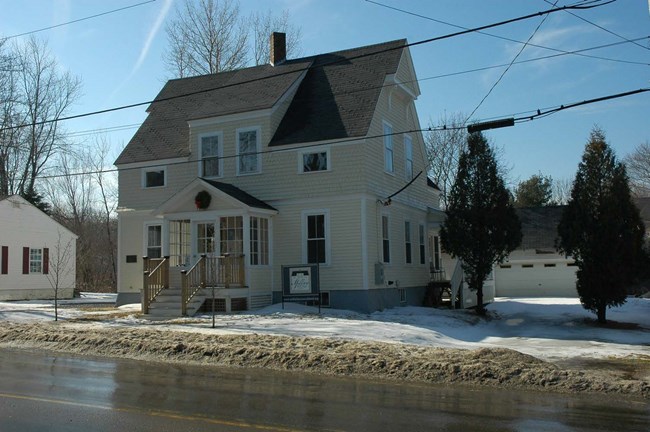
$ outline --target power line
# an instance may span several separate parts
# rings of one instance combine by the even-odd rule
[[[326,62],[314,67],[322,67],[351,61],[376,55],[382,53],[425,44],[475,32],[487,29],[501,26],[568,9],[589,9],[613,2],[614,0],[591,0],[587,6],[571,5],[534,13],[498,22],[427,39],[401,45],[396,47],[386,48],[376,51],[337,60]],[[209,92],[265,80],[309,70],[312,66],[309,66],[288,71],[276,73],[265,77],[261,77],[228,84],[178,95],[125,105],[74,115],[67,116],[56,119],[49,119],[31,123],[0,128],[0,132],[21,128],[81,118],[147,105],[176,99],[184,97],[207,93]]]
[[[505,75],[509,70],[535,35],[546,20],[550,15],[545,15],[533,32],[512,60],[508,65],[502,72],[498,79],[494,83],[485,95],[469,115],[464,122],[466,125],[468,121],[481,106],[483,103],[489,96],[495,88],[501,81]],[[551,6],[555,7],[558,0]]]
[[[488,66],[443,74],[395,83],[391,83],[375,86],[371,86],[361,89],[342,92],[336,92],[332,94],[333,96],[346,95],[405,84],[449,77],[509,66],[505,63],[501,64]],[[77,137],[91,135],[98,133],[111,132],[117,132],[140,127],[143,123],[133,123],[129,124],[118,125],[102,128],[84,130],[71,132],[66,135],[69,137]],[[564,56],[572,53],[573,52],[561,53],[512,62],[513,65],[523,64],[542,60]],[[575,52],[582,52],[610,47],[628,43],[628,41],[620,41],[574,51]],[[476,120],[480,122],[505,117],[503,116],[494,116]],[[535,110],[513,113],[512,116],[537,112]],[[650,39],[650,35],[630,40],[635,41],[646,39]],[[177,126],[163,126],[156,130],[161,130],[173,128]],[[650,64],[643,63],[644,66],[650,66]],[[17,146],[5,145],[9,147],[15,147]],[[546,110],[555,107],[547,107]],[[293,100],[300,100],[298,97]]]
[[[0,38],[0,40],[6,41],[10,39],[19,37],[40,32],[60,27],[79,22],[95,18],[114,13],[133,8],[146,4],[151,3],[157,0],[149,0],[143,2],[120,8],[104,12],[70,21],[34,30],[22,33],[9,36],[4,38]]]
[[[389,9],[424,19],[456,28],[467,29],[467,27],[462,26],[413,12],[388,5],[372,0],[364,0],[367,2]],[[532,43],[528,43],[528,46],[566,54],[571,54],[583,57],[615,62],[632,63],[637,63],[605,57],[582,54],[576,51],[567,51],[560,49],[536,44]],[[525,42],[503,36],[481,31],[476,31],[476,33],[495,38],[523,45],[527,43]],[[616,0],[613,0],[603,4],[604,5]]]
[[[650,47],[642,45],[623,36],[610,30],[595,23],[587,19],[572,12],[567,10],[566,12],[571,15],[593,26],[602,30],[623,40],[634,44],[646,50],[650,50]],[[550,0],[542,0],[548,4],[552,4]]]
[[[449,126],[444,125],[440,126],[394,132],[387,134],[379,134],[375,135],[337,139],[326,143],[321,142],[289,147],[275,148],[247,153],[247,155],[269,154],[293,151],[316,147],[338,144],[343,144],[405,134],[461,129],[465,129],[465,126]],[[650,92],[650,88],[642,88],[635,90],[629,91],[557,106],[546,111],[536,110],[530,110],[525,112],[537,112],[534,115],[515,118],[516,123],[528,122],[538,118],[543,118],[558,112],[572,108],[643,93]],[[142,166],[131,167],[89,171],[74,173],[40,176],[39,179],[46,179],[110,173],[120,171],[141,170]],[[146,167],[150,168],[172,166],[188,164],[196,164],[198,160],[186,160],[176,162],[147,165]],[[218,159],[231,159],[240,157],[239,153],[224,156]]]

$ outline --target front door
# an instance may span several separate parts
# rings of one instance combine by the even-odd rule
[[[193,264],[199,259],[201,255],[211,256],[215,256],[215,230],[216,224],[212,221],[195,222],[195,237],[193,257]]]

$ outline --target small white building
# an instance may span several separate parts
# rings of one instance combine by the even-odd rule
[[[542,206],[516,209],[521,222],[523,236],[521,245],[509,255],[505,261],[495,266],[495,284],[496,296],[503,297],[577,297],[576,284],[576,275],[577,267],[572,257],[563,255],[556,250],[555,245],[557,237],[557,228],[565,206]]]
[[[72,298],[75,285],[76,261],[76,235],[20,196],[15,195],[0,199],[0,300],[51,299],[55,297],[55,288],[58,284],[58,298]]]

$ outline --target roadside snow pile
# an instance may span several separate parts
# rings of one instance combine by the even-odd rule
[[[370,314],[324,308],[319,316],[317,308],[294,304],[274,305],[258,311],[215,315],[215,329],[210,314],[163,321],[151,321],[143,317],[137,304],[115,308],[100,302],[111,299],[84,297],[59,308],[59,324],[53,322],[52,301],[0,302],[0,319],[4,321],[0,339],[4,345],[18,346],[26,344],[45,348],[83,353],[160,360],[204,362],[211,364],[305,370],[321,373],[348,374],[423,381],[549,388],[564,391],[605,391],[647,396],[650,377],[650,299],[630,298],[624,306],[607,310],[611,326],[595,326],[593,315],[582,308],[577,299],[525,299],[501,298],[489,306],[488,318],[480,318],[473,311],[407,307],[396,308]]]
[[[337,375],[350,375],[376,378],[434,383],[512,387],[565,392],[582,392],[615,393],[650,399],[650,383],[643,380],[614,378],[580,371],[564,370],[552,364],[512,350],[486,348],[475,350],[441,349],[411,345],[318,338],[257,335],[222,335],[172,331],[162,328],[96,328],[74,323],[8,323],[0,329],[0,346],[44,349],[77,353],[134,358],[146,360],[179,362],[218,366],[267,368]]]

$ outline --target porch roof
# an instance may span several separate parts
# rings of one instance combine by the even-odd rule
[[[203,178],[196,178],[186,186],[168,199],[153,212],[154,215],[161,215],[165,213],[170,213],[186,211],[189,205],[193,205],[194,202],[193,195],[202,190],[206,190],[223,202],[236,206],[269,214],[277,214],[279,211],[270,205],[246,192],[232,184],[220,182]],[[212,204],[208,207],[214,210],[214,199]]]

